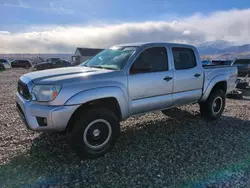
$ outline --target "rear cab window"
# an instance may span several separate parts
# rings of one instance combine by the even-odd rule
[[[20,60],[19,62],[23,64],[30,63],[29,61],[25,60]]]
[[[196,67],[197,65],[196,58],[193,50],[189,48],[175,47],[173,47],[172,50],[173,54],[174,64],[176,70],[190,69]]]

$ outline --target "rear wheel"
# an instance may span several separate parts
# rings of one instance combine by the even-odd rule
[[[207,101],[200,103],[200,108],[201,116],[205,118],[207,120],[215,120],[219,118],[222,114],[224,110],[225,104],[226,96],[225,92],[224,92],[220,90],[216,90],[212,92],[207,100]]]
[[[78,119],[73,126],[73,130],[71,134],[71,143],[72,147],[81,158],[95,158],[101,156],[105,154],[112,149],[120,133],[120,125],[118,120],[113,112],[107,109],[93,109],[78,117]]]

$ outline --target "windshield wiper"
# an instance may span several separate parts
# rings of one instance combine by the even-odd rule
[[[103,69],[114,70],[115,70],[117,69],[109,67],[99,66],[88,66],[90,67]]]
[[[84,64],[82,65],[79,66],[90,67],[88,65]]]
[[[88,67],[96,68],[105,69],[101,66],[90,66]]]

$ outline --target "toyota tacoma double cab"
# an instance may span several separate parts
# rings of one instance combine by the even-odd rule
[[[225,106],[226,94],[234,89],[236,84],[237,68],[232,66],[202,66],[199,55],[196,48],[190,45],[167,43],[136,43],[113,46],[99,53],[87,62],[76,67],[64,68],[34,72],[23,75],[18,82],[18,90],[16,94],[16,101],[17,109],[22,119],[30,130],[41,132],[66,132],[69,136],[69,141],[77,154],[82,157],[97,157],[103,155],[112,149],[120,133],[120,122],[133,115],[159,110],[166,114],[168,109],[188,104],[199,103],[201,115],[208,120],[217,120],[222,114]]]

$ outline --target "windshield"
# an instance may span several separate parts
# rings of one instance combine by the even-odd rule
[[[107,69],[118,70],[122,70],[128,60],[135,51],[136,49],[136,47],[115,47],[113,48],[107,49],[99,53],[87,62],[80,64],[80,66],[84,66],[91,67]]]
[[[0,59],[0,63],[8,63],[8,61],[4,59]]]

